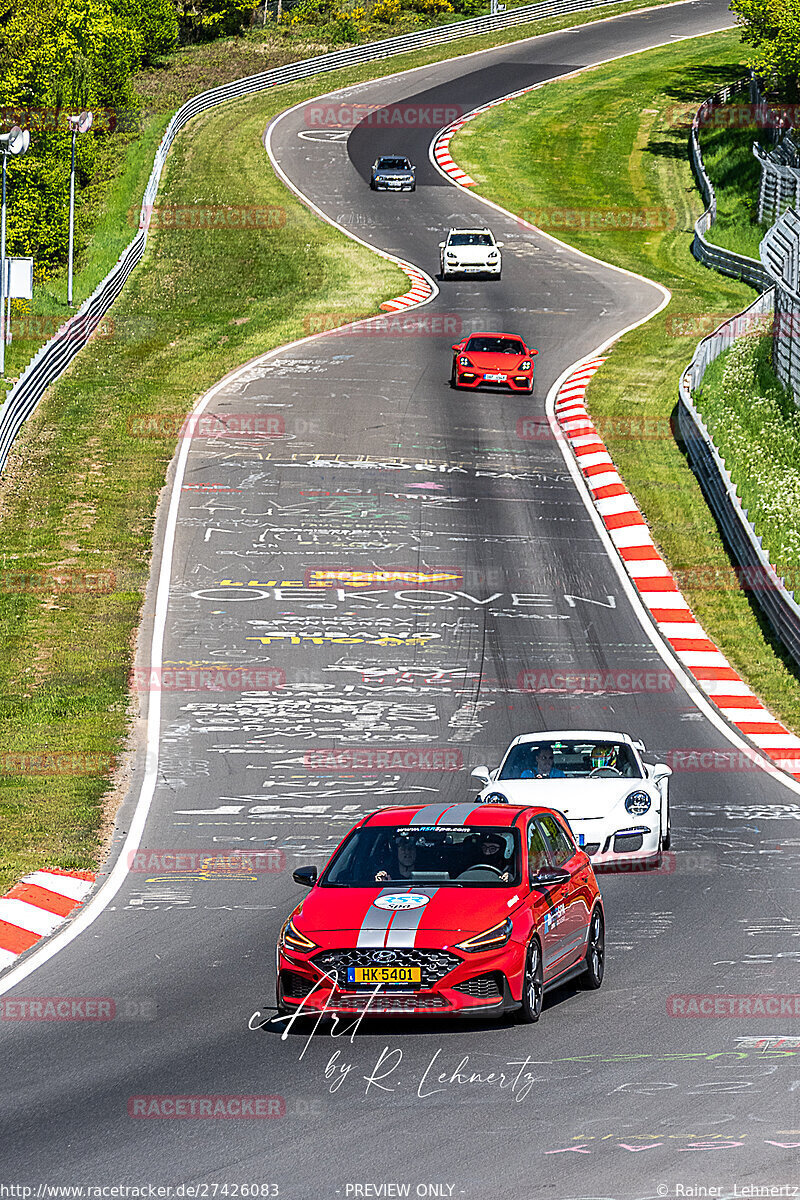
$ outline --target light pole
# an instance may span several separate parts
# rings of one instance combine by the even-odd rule
[[[68,116],[68,124],[72,134],[70,187],[69,228],[68,268],[68,304],[71,308],[73,304],[73,258],[74,236],[74,205],[75,183],[75,162],[76,140],[77,134],[87,132],[91,127],[94,115],[90,112],[84,111],[77,115]]]
[[[6,325],[6,276],[7,272],[6,255],[6,177],[7,159],[9,154],[16,157],[25,155],[30,143],[30,132],[15,125],[7,134],[0,134],[0,153],[2,153],[2,200],[0,220],[0,376],[4,375],[5,367]]]

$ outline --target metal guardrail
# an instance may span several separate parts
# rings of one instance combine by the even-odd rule
[[[736,487],[707,427],[695,405],[692,394],[698,392],[707,366],[744,333],[752,333],[768,321],[774,305],[775,289],[770,288],[742,313],[726,322],[699,343],[692,361],[681,377],[679,387],[678,426],[691,467],[738,566],[741,584],[760,606],[775,633],[797,666],[800,667],[800,606],[771,563],[740,499]]]
[[[792,391],[796,404],[800,404],[800,212],[790,207],[768,231],[760,245],[761,260],[775,284],[775,321],[773,341],[772,360],[775,371],[782,384]]]
[[[713,185],[705,170],[699,144],[698,131],[714,107],[728,101],[735,92],[751,87],[750,78],[743,78],[721,89],[703,102],[694,116],[689,141],[690,159],[707,209],[695,222],[692,250],[695,257],[704,265],[725,275],[740,279],[761,291],[770,287],[773,282],[767,270],[759,261],[732,251],[711,242],[705,236],[716,219],[716,198]]]
[[[761,166],[761,177],[757,213],[758,222],[768,219],[777,220],[787,207],[800,208],[800,165],[795,165],[795,144],[790,132],[779,145],[770,151],[766,151],[756,142],[751,151]],[[782,150],[784,157],[778,157]]]
[[[620,0],[544,0],[492,16],[483,16],[322,55],[259,73],[204,92],[187,101],[174,115],[157,150],[142,205],[139,230],[113,268],[77,312],[34,356],[0,407],[0,472],[5,466],[9,452],[20,429],[37,406],[48,386],[60,377],[89,338],[122,289],[129,275],[145,253],[151,213],[167,154],[177,134],[195,115],[228,101],[320,73],[395,56],[408,51],[440,45],[478,34],[489,33],[553,16],[607,6]]]

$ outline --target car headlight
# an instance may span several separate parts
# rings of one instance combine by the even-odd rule
[[[468,357],[461,355],[458,360],[460,366],[464,367],[468,367],[473,366],[468,358]]]
[[[648,812],[651,806],[651,798],[646,792],[639,790],[629,794],[625,801],[625,809],[629,814],[637,816],[642,816]]]
[[[483,798],[483,803],[499,803],[508,804],[508,799],[502,792],[493,791]]]
[[[455,945],[455,948],[469,953],[473,953],[500,948],[508,942],[513,928],[511,918],[506,918],[504,921],[483,932]]]
[[[520,365],[519,370],[526,371],[531,368],[531,360],[524,360]]]
[[[280,940],[280,945],[285,948],[291,950],[306,952],[317,948],[317,944],[308,938],[299,931],[294,923],[293,919],[290,918],[286,923],[281,933]]]

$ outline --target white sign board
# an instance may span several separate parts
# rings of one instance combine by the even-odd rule
[[[5,258],[6,267],[3,291],[4,296],[19,299],[33,299],[33,257],[24,258]]]

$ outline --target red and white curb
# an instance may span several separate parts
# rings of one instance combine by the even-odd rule
[[[605,446],[587,412],[584,399],[586,387],[605,359],[594,357],[577,368],[560,388],[555,403],[556,418],[570,445],[593,498],[597,510],[626,569],[658,629],[684,667],[728,721],[783,770],[800,780],[800,739],[784,727],[761,703],[698,623],[667,566],[657,550],[641,512],[622,481]]]
[[[95,878],[91,872],[68,872],[52,869],[43,869],[26,876],[4,897],[0,898],[0,969],[12,965],[20,955],[63,924],[91,891]]]
[[[398,264],[411,281],[411,289],[400,297],[389,300],[381,304],[380,308],[385,311],[399,311],[417,304],[424,300],[430,299],[434,294],[434,290],[427,276],[415,267],[410,264],[400,261]]]
[[[435,165],[456,184],[465,188],[476,186],[476,181],[463,171],[453,159],[449,149],[451,139],[465,124],[493,108],[524,95],[542,85],[534,84],[493,100],[463,115],[440,132],[433,141],[430,152]]]

